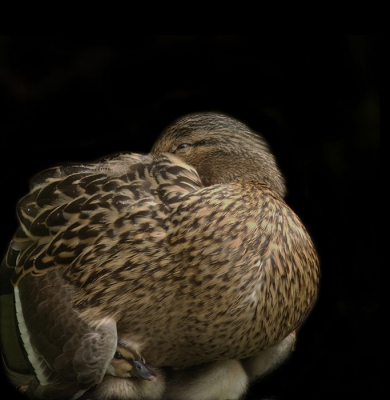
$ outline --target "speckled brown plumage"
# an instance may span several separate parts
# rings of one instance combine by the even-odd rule
[[[12,284],[19,289],[25,322],[35,348],[68,386],[83,388],[101,379],[114,351],[112,344],[100,350],[99,371],[85,379],[85,372],[76,371],[68,364],[75,360],[86,336],[94,334],[101,340],[114,330],[136,342],[149,365],[181,368],[218,360],[247,358],[281,341],[301,324],[315,301],[319,278],[318,259],[310,237],[299,219],[283,200],[285,189],[283,179],[265,142],[241,123],[220,114],[207,113],[188,116],[176,122],[163,133],[149,155],[125,154],[92,164],[60,166],[44,171],[33,180],[30,193],[19,202],[17,211],[21,226],[11,244],[2,268],[13,268]],[[49,313],[44,305],[54,296],[57,289],[65,292],[69,301],[50,304],[53,311]]]

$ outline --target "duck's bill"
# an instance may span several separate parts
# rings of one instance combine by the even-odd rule
[[[131,371],[131,374],[141,379],[152,381],[156,379],[157,377],[155,373],[145,366],[142,362],[138,361],[134,361],[133,363],[133,367]]]

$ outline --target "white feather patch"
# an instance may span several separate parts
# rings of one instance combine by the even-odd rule
[[[26,325],[23,314],[18,287],[17,286],[14,288],[15,300],[16,316],[17,318],[20,334],[29,360],[34,369],[36,376],[39,381],[41,385],[47,385],[51,383],[46,378],[45,369],[47,368],[47,364],[43,358],[37,354],[32,345],[30,339],[30,334]]]

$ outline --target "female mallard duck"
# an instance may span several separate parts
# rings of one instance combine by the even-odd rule
[[[283,357],[282,345],[305,319],[316,298],[319,278],[318,258],[311,240],[302,223],[283,200],[285,189],[283,178],[264,140],[240,122],[221,114],[203,113],[186,116],[173,123],[158,140],[149,155],[124,154],[94,163],[54,167],[39,174],[32,182],[30,193],[19,202],[17,209],[20,226],[10,245],[1,269],[2,281],[13,283],[2,288],[1,333],[5,365],[14,381],[26,375],[22,352],[12,349],[19,343],[13,339],[18,331],[38,383],[35,397],[57,399],[76,398],[103,379],[115,352],[118,335],[135,341],[152,367],[173,367],[181,369],[203,364],[231,360],[247,359],[242,364],[249,376],[255,377],[277,364],[278,357],[269,357],[269,365],[264,360],[267,348]],[[109,377],[105,377],[101,385],[112,387]],[[12,318],[14,308],[18,324]]]

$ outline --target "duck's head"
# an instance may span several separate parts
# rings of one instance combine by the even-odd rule
[[[283,177],[276,164],[275,158],[271,153],[265,139],[253,132],[245,125],[237,120],[222,114],[207,112],[187,115],[173,122],[161,135],[153,147],[151,153],[157,155],[165,152],[174,154],[196,169],[204,185],[208,186],[220,183],[250,181],[256,181],[264,183],[283,197],[286,191]]]
[[[114,376],[124,378],[136,377],[142,379],[151,381],[156,379],[156,374],[148,368],[145,364],[145,360],[137,350],[130,346],[122,342],[119,342],[113,358],[108,368],[106,374]]]

